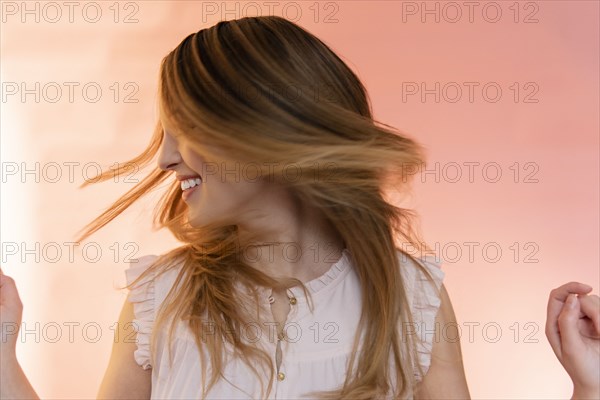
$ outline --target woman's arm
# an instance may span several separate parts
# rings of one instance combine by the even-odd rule
[[[136,348],[135,341],[127,340],[131,335],[133,316],[133,305],[126,300],[119,317],[119,328],[115,333],[115,340],[107,369],[98,394],[98,399],[150,399],[151,389],[151,370],[144,370],[135,362],[134,355]],[[0,268],[0,325],[2,329],[2,338],[0,347],[0,399],[40,399],[27,378],[18,362],[16,355],[16,346],[23,308],[14,280],[8,276],[4,275]]]
[[[16,346],[18,334],[22,319],[22,304],[14,281],[11,277],[4,275],[0,267],[0,323],[2,336],[0,346],[0,380],[2,383],[0,386],[0,399],[40,399],[29,382],[17,360],[16,353]]]
[[[136,342],[128,339],[131,335],[133,327],[132,323],[134,315],[133,310],[133,305],[129,302],[125,300],[119,319],[118,328],[115,332],[115,339],[109,363],[99,390],[97,397],[99,399],[150,399],[151,395],[151,379],[152,369],[145,370],[135,362],[134,355],[137,346]]]
[[[422,381],[418,385],[414,394],[415,400],[434,399],[470,399],[470,395],[465,374],[461,349],[460,340],[444,340],[444,335],[434,335],[430,366]],[[441,289],[441,301],[435,323],[440,332],[446,327],[458,326],[449,296],[443,283]],[[456,335],[448,334],[452,338],[460,338],[457,331]]]
[[[1,379],[2,383],[0,386],[0,399],[32,399],[39,400],[39,397],[31,385],[18,362],[14,353],[5,352],[2,348],[1,363]]]

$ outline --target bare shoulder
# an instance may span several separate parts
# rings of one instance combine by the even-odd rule
[[[127,340],[131,335],[132,323],[134,316],[133,304],[126,300],[121,310],[119,318],[118,328],[115,332],[115,338],[108,366],[99,389],[97,399],[128,399],[132,398],[141,399],[150,399],[151,393],[151,369],[145,370],[134,360],[134,353],[137,347],[135,341]]]
[[[422,381],[418,385],[415,391],[415,399],[470,399],[470,395],[465,374],[459,334],[456,327],[457,321],[449,295],[443,283],[440,292],[440,306],[434,323],[439,327],[439,331],[445,330],[446,335],[435,335],[433,341],[430,366]]]

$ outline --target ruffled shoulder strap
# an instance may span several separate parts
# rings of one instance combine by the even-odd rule
[[[136,283],[136,285],[130,289],[127,299],[133,305],[134,317],[132,323],[137,336],[137,348],[134,353],[135,361],[145,370],[151,368],[150,347],[150,337],[156,314],[155,287],[155,273],[149,273]],[[159,256],[153,255],[147,255],[136,259],[132,259],[128,267],[125,271],[127,286],[136,280],[144,271],[148,269]]]
[[[435,256],[427,255],[419,258],[422,264],[430,274],[436,287],[434,288],[424,272],[411,260],[406,256],[402,256],[405,261],[401,264],[406,276],[407,294],[415,324],[414,331],[418,338],[417,343],[418,361],[425,374],[428,370],[431,362],[431,355],[435,333],[435,319],[440,306],[441,302],[438,292],[441,288],[446,273],[440,268],[442,263],[436,260]],[[413,372],[417,380],[421,381],[423,378],[416,367]]]

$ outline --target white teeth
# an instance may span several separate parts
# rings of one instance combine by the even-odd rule
[[[201,184],[201,178],[192,178],[190,179],[189,179],[181,181],[181,188],[183,191]]]

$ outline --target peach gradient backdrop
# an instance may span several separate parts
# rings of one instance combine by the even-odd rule
[[[420,212],[425,239],[442,247],[447,286],[460,324],[467,377],[473,398],[568,398],[572,385],[545,339],[544,327],[547,296],[551,289],[573,279],[599,287],[598,225],[599,9],[597,1],[475,2],[471,22],[468,8],[458,1],[462,16],[444,2],[427,2],[427,9],[439,8],[439,15],[423,14],[423,2],[377,1],[301,2],[277,2],[273,13],[293,19],[332,46],[360,76],[370,93],[376,118],[406,132],[428,146],[430,168],[439,163],[441,176],[418,175],[411,204]],[[77,2],[71,12],[63,3],[27,2],[25,14],[22,2],[3,1],[2,6],[2,269],[15,278],[23,300],[25,334],[17,347],[20,360],[33,385],[43,398],[94,398],[110,356],[113,326],[126,294],[114,288],[123,284],[128,255],[159,254],[177,245],[167,232],[151,232],[151,213],[156,196],[145,199],[88,241],[87,253],[80,244],[70,260],[68,243],[74,240],[77,231],[134,184],[121,180],[78,190],[85,172],[94,177],[94,165],[108,166],[128,159],[144,149],[155,122],[156,80],[160,59],[188,34],[227,18],[270,13],[265,2],[256,2],[259,8],[244,8],[244,3],[227,2],[228,13],[223,15],[222,2],[171,1]],[[423,82],[432,90],[438,81],[443,90],[438,103],[432,93],[423,100],[405,90]],[[495,244],[503,253],[495,263],[481,253],[484,245]],[[488,169],[484,179],[481,166],[498,166],[503,176],[492,183],[496,169]],[[21,176],[23,167],[33,169],[37,161],[41,171]],[[478,163],[471,183],[466,164]],[[476,82],[472,103],[469,99],[468,82]],[[21,98],[21,82],[34,91]],[[462,178],[453,183],[457,165],[462,166]],[[462,98],[453,103],[457,85],[463,89]],[[97,102],[91,102],[97,86],[103,91]],[[467,242],[478,242],[471,259]],[[69,101],[69,82],[74,82],[73,102]],[[493,102],[496,87],[503,91],[500,100]],[[40,82],[39,101],[35,101],[35,82]],[[57,85],[63,96],[54,103]],[[73,163],[73,180],[66,163]],[[96,262],[94,249],[102,250]],[[486,255],[494,258],[493,245]]]

